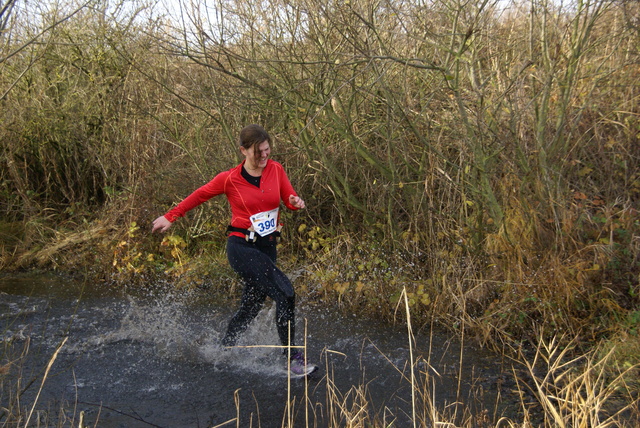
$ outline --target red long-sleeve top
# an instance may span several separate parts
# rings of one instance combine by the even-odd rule
[[[211,181],[197,189],[174,208],[165,214],[166,219],[173,223],[178,217],[183,217],[187,212],[214,197],[221,194],[225,194],[231,206],[231,226],[246,229],[251,226],[250,216],[279,207],[281,200],[290,210],[298,210],[289,201],[289,195],[297,196],[282,165],[270,158],[262,172],[259,188],[247,181],[241,174],[244,162],[229,170],[217,174]],[[241,232],[230,232],[230,235],[245,237]]]

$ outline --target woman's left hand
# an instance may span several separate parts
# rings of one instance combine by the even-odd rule
[[[305,202],[299,196],[291,195],[289,197],[289,201],[291,205],[299,209],[301,209],[305,208]]]

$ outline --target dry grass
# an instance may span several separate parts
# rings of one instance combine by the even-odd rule
[[[522,357],[519,362],[525,365],[528,375],[528,380],[515,377],[521,390],[529,389],[535,398],[537,406],[542,409],[544,427],[631,427],[638,423],[638,366],[634,366],[619,371],[612,362],[613,349],[600,357],[595,349],[583,355],[574,356],[575,347],[560,345],[565,341],[553,339],[547,342],[541,338],[533,358]]]
[[[26,380],[22,378],[22,361],[28,356],[30,345],[30,338],[26,337],[24,346],[17,357],[10,357],[10,345],[4,342],[4,358],[11,360],[0,368],[0,396],[4,399],[0,408],[0,427],[21,428],[19,427],[45,426],[58,428],[71,427],[85,428],[85,414],[82,410],[78,412],[76,407],[60,403],[60,407],[55,410],[47,409],[43,410],[39,403],[40,396],[59,353],[64,346],[68,338],[64,338],[54,351],[45,368],[41,378],[40,383],[32,402],[25,402],[21,396],[35,384],[36,379]],[[12,371],[16,373],[15,382],[6,382],[6,376],[10,375]],[[99,412],[96,420],[94,426],[98,426]]]
[[[610,359],[611,352],[599,358],[595,351],[579,356],[571,356],[577,350],[572,346],[564,347],[559,340],[545,341],[541,338],[533,357],[522,354],[514,361],[515,367],[522,364],[526,369],[525,374],[514,369],[512,374],[521,396],[521,419],[515,420],[504,416],[492,421],[488,411],[472,414],[465,408],[464,403],[437,404],[437,392],[431,370],[425,370],[414,376],[417,361],[406,363],[411,365],[410,376],[404,376],[405,381],[412,386],[412,409],[411,422],[414,427],[456,427],[460,428],[483,427],[538,427],[553,428],[583,427],[598,428],[621,427],[633,428],[640,422],[638,376],[639,366],[634,366],[618,372],[613,371]],[[355,386],[345,393],[338,391],[332,380],[334,374],[327,365],[327,408],[331,427],[385,427],[396,426],[393,419],[376,411],[368,400],[367,385]],[[406,373],[402,368],[398,368],[399,373]],[[409,331],[409,343],[413,340]]]

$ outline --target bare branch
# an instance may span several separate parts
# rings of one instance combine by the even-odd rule
[[[33,37],[22,44],[17,48],[3,57],[0,57],[0,64],[4,62],[15,55],[21,52],[26,48],[31,45],[37,42],[41,37],[49,32],[64,22],[70,19],[82,10],[91,4],[95,0],[88,0],[77,8],[67,15],[57,20],[53,23],[44,28]],[[12,2],[15,2],[15,0],[8,0]]]

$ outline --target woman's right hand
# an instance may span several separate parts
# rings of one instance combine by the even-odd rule
[[[153,221],[152,233],[157,232],[155,231],[163,232],[167,231],[171,226],[172,224],[166,217],[162,216],[159,217]]]

